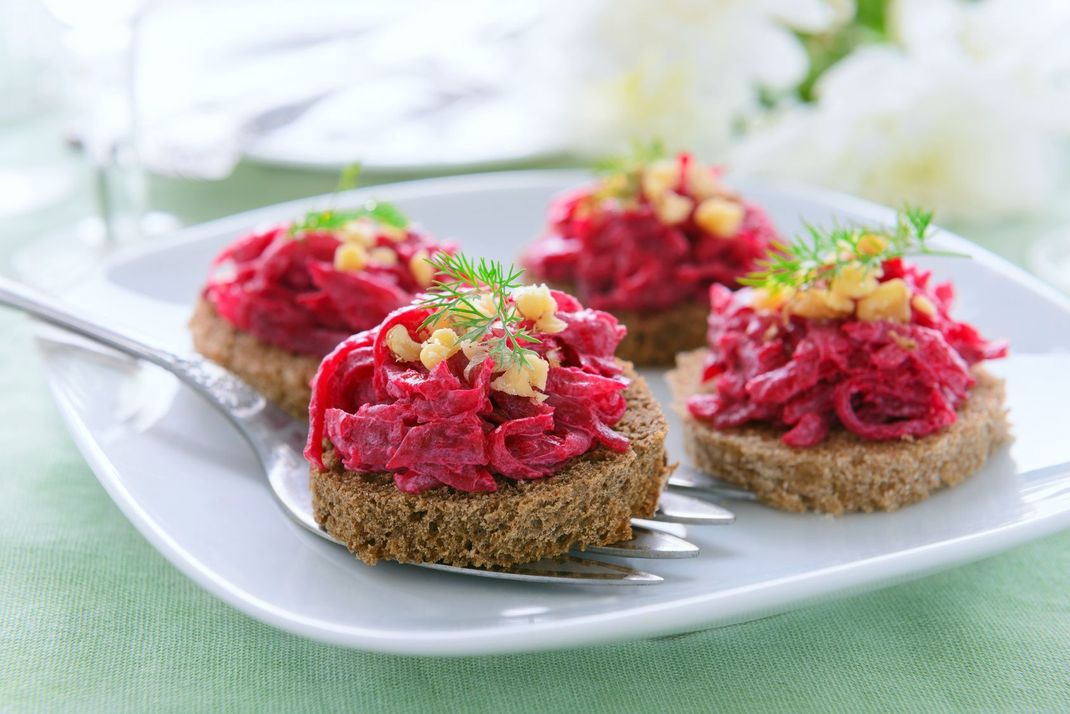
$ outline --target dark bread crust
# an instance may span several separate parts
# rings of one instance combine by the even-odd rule
[[[310,383],[321,361],[318,357],[291,352],[263,342],[247,332],[240,330],[221,317],[211,303],[202,297],[198,302],[189,323],[195,349],[201,354],[232,372],[295,418],[307,421],[311,390]]]
[[[664,309],[643,311],[625,310],[606,310],[627,327],[627,333],[616,351],[618,357],[641,367],[672,366],[677,353],[703,346],[705,342],[709,306],[700,302],[684,302]],[[548,283],[552,287],[573,295],[577,294],[575,285]]]
[[[883,442],[864,441],[844,429],[834,429],[823,443],[801,450],[784,445],[780,440],[783,431],[770,426],[754,425],[719,431],[693,418],[686,409],[686,398],[699,390],[705,348],[677,356],[677,368],[667,375],[674,394],[673,406],[683,420],[685,449],[696,468],[755,492],[760,500],[779,509],[798,512],[810,510],[838,515],[854,511],[892,510],[925,499],[933,490],[958,484],[982,466],[990,454],[1010,439],[1004,396],[1004,382],[976,366],[972,370],[977,382],[968,399],[959,409],[957,422],[943,431],[922,438]]]
[[[326,469],[310,468],[310,481],[316,520],[333,536],[346,544],[350,551],[369,565],[383,559],[408,563],[435,562],[478,567],[523,563],[566,552],[572,548],[614,543],[631,538],[630,517],[652,517],[669,472],[664,442],[668,424],[644,380],[627,367],[626,373],[634,380],[625,392],[629,409],[615,428],[631,440],[630,450],[620,455],[600,447],[572,460],[562,471],[548,478],[525,481],[497,478],[498,491],[487,493],[464,493],[445,488],[410,495],[397,489],[390,474],[363,474],[346,470],[328,443],[325,454]]]

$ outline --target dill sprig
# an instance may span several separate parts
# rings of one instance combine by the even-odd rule
[[[369,218],[379,223],[403,230],[410,224],[407,218],[395,205],[368,199],[361,208],[345,210],[335,210],[334,206],[339,193],[356,188],[359,183],[361,168],[360,163],[354,163],[345,167],[341,173],[337,186],[328,201],[328,208],[320,211],[310,211],[299,220],[292,223],[288,232],[291,237],[307,230],[337,230],[349,222],[363,218]]]
[[[765,259],[758,261],[759,269],[738,280],[741,284],[776,291],[784,289],[805,290],[820,282],[830,280],[847,265],[861,265],[866,274],[876,272],[885,260],[914,255],[928,255],[961,256],[961,254],[934,250],[928,244],[932,231],[933,211],[907,205],[898,213],[894,227],[841,226],[821,227],[805,223],[805,232],[790,242],[776,242]]]
[[[358,209],[312,211],[305,214],[302,219],[293,223],[289,230],[290,235],[294,235],[304,231],[315,230],[337,230],[352,221],[362,218],[370,218],[381,224],[388,225],[404,231],[408,226],[408,220],[404,214],[392,204],[369,200]]]
[[[496,365],[503,369],[516,365],[526,366],[528,358],[538,355],[524,345],[540,342],[526,329],[519,326],[524,319],[508,299],[512,290],[520,286],[520,277],[524,271],[510,264],[507,269],[501,262],[480,258],[477,262],[461,253],[451,254],[440,252],[426,259],[441,277],[434,281],[419,305],[432,309],[432,313],[421,323],[421,329],[426,329],[446,318],[450,324],[463,330],[460,340],[476,343],[485,340],[485,344]],[[481,298],[489,295],[490,306],[486,306]]]
[[[629,152],[603,157],[595,161],[592,168],[595,173],[601,175],[631,174],[641,171],[646,165],[667,157],[668,156],[664,143],[659,139],[655,138],[648,141],[632,140]]]
[[[639,194],[642,173],[645,167],[650,164],[668,157],[668,153],[661,139],[654,138],[648,141],[632,140],[630,152],[603,157],[595,161],[592,167],[593,172],[601,178],[601,184],[597,193],[597,198],[627,198]]]

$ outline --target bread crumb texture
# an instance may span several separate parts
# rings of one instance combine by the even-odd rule
[[[652,516],[669,473],[664,442],[668,424],[647,385],[628,365],[625,372],[633,381],[625,392],[628,409],[615,428],[630,439],[629,451],[619,454],[600,447],[571,460],[561,472],[546,478],[521,481],[499,478],[496,492],[466,493],[444,488],[413,495],[398,490],[389,473],[359,473],[346,470],[328,441],[325,453],[325,469],[310,468],[315,520],[368,565],[386,559],[407,563],[436,562],[462,566],[491,567],[530,562],[576,549],[622,541],[631,537],[630,518]]]
[[[813,447],[798,450],[780,442],[783,430],[767,425],[752,425],[719,431],[691,416],[686,407],[687,397],[699,390],[706,349],[700,349],[678,355],[676,368],[667,375],[674,394],[673,408],[681,417],[686,453],[697,468],[716,477],[753,491],[764,503],[783,510],[799,512],[808,510],[837,515],[849,512],[891,511],[926,498],[938,488],[956,485],[980,468],[992,452],[1011,439],[1004,399],[1005,383],[977,366],[971,370],[977,381],[965,403],[960,406],[956,423],[942,431],[922,438],[880,442],[866,441],[841,428],[833,429],[825,441]]]
[[[254,336],[235,327],[220,316],[210,301],[200,298],[189,323],[195,349],[204,356],[235,374],[286,412],[303,421],[307,421],[311,390],[310,384],[321,360],[313,356],[295,353],[263,342]]]

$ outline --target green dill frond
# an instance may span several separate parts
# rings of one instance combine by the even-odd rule
[[[308,230],[337,230],[352,221],[364,218],[369,218],[381,224],[404,230],[408,228],[409,222],[405,214],[392,204],[369,200],[361,208],[348,210],[337,210],[329,209],[321,211],[311,211],[290,226],[289,233],[292,236]]]
[[[662,159],[667,158],[668,154],[662,140],[655,138],[648,141],[634,140],[631,143],[630,151],[625,153],[601,157],[594,162],[592,169],[596,174],[603,175],[627,174],[639,171],[646,165]]]
[[[335,194],[349,190],[354,189],[359,185],[359,181],[362,170],[362,165],[359,161],[346,165],[340,174],[338,183],[335,190]]]
[[[363,218],[369,218],[379,223],[403,230],[408,228],[409,222],[406,216],[396,207],[389,203],[370,200],[358,209],[336,210],[334,206],[339,193],[356,188],[359,184],[362,167],[359,162],[347,165],[341,172],[337,186],[328,200],[328,209],[308,212],[299,220],[292,222],[288,232],[291,237],[304,231],[313,230],[337,230],[349,222]]]
[[[642,172],[646,166],[669,156],[663,142],[656,138],[648,141],[632,140],[630,152],[600,158],[593,163],[592,171],[601,178],[601,189],[595,194],[599,198],[628,198],[638,194]]]
[[[804,231],[791,241],[774,243],[766,257],[758,262],[759,269],[740,279],[740,284],[775,291],[785,289],[804,290],[820,282],[830,280],[847,265],[860,265],[868,272],[876,272],[884,261],[895,258],[919,255],[963,256],[953,253],[932,250],[928,242],[931,237],[934,212],[907,205],[897,215],[894,227],[844,226],[836,223],[825,228],[804,222]]]
[[[512,291],[519,287],[523,270],[512,265],[480,258],[476,261],[461,253],[451,254],[440,252],[426,259],[440,277],[436,278],[419,304],[433,312],[421,323],[421,329],[426,329],[445,319],[462,331],[460,339],[475,342],[484,341],[496,364],[504,369],[516,364],[527,366],[527,358],[538,355],[523,345],[539,343],[538,339],[519,324],[524,321],[509,298]],[[483,303],[483,295],[489,298],[490,306]]]

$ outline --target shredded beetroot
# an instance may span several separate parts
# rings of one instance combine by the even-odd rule
[[[612,199],[598,200],[593,195],[596,187],[586,187],[558,197],[550,206],[549,230],[528,249],[523,262],[533,278],[553,283],[574,285],[578,296],[591,307],[606,310],[659,310],[687,301],[706,301],[710,284],[717,283],[736,287],[737,279],[751,271],[777,235],[766,214],[756,205],[744,203],[745,215],[736,234],[727,238],[711,235],[696,224],[693,214],[677,226],[666,225],[658,218],[648,198],[640,194],[634,205]],[[681,177],[676,193],[694,198],[685,179],[690,157],[683,153],[679,159]]]
[[[333,259],[340,240],[327,230],[304,231],[299,236],[291,236],[286,225],[245,236],[222,251],[213,263],[213,274],[202,294],[225,320],[265,342],[298,353],[323,356],[351,334],[374,326],[392,311],[409,303],[420,289],[409,267],[409,260],[422,248],[431,255],[440,250],[453,250],[452,246],[440,246],[421,233],[409,229],[404,241],[394,241],[384,236],[378,237],[378,244],[396,252],[396,265],[370,264],[359,272],[335,270]]]
[[[721,286],[712,286],[708,339],[710,349],[702,380],[712,390],[689,397],[689,413],[720,430],[754,422],[764,422],[788,429],[781,440],[792,447],[814,446],[838,424],[867,441],[926,436],[956,422],[956,408],[965,400],[974,382],[968,368],[979,361],[1006,356],[1006,343],[986,341],[971,325],[953,320],[949,313],[954,294],[950,283],[929,287],[930,274],[897,259],[884,262],[882,279],[903,278],[915,294],[925,295],[937,309],[933,316],[914,310],[909,324],[847,320],[814,321],[792,316],[786,323],[780,314],[754,310],[745,300]]]
[[[568,326],[557,334],[537,334],[540,342],[530,347],[550,362],[543,401],[512,395],[490,388],[496,369],[492,358],[471,364],[462,351],[428,371],[420,362],[397,362],[384,337],[396,325],[403,325],[416,342],[426,337],[418,328],[430,312],[422,307],[406,307],[392,313],[380,325],[348,338],[324,359],[314,379],[306,459],[322,468],[324,440],[330,441],[346,469],[362,472],[391,472],[399,490],[413,493],[444,486],[467,492],[496,490],[495,475],[517,480],[542,478],[557,472],[569,460],[599,445],[620,453],[628,450],[629,440],[612,428],[624,415],[626,404],[623,391],[629,382],[612,356],[625,331],[610,314],[583,308],[573,297],[557,291],[550,291],[558,304],[557,315]]]

